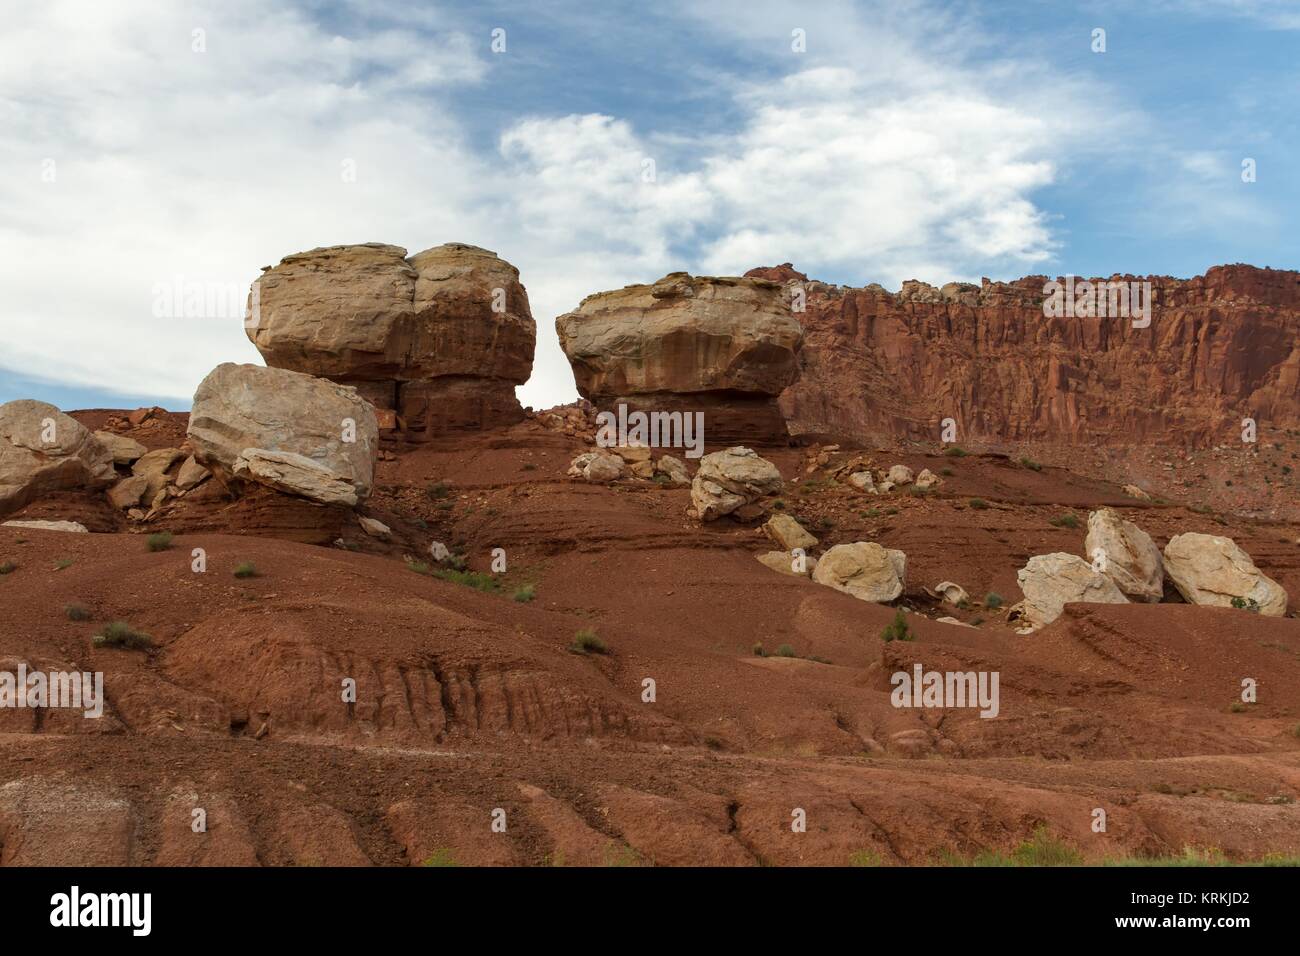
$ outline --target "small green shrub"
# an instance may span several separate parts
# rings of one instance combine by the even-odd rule
[[[500,580],[488,573],[451,568],[437,569],[432,572],[434,577],[472,588],[485,593],[499,593],[501,589]]]
[[[522,603],[529,603],[535,598],[535,586],[530,584],[521,587],[515,590],[512,597],[515,602]]]
[[[966,457],[968,453],[965,450],[958,446],[951,446],[944,451],[944,455],[949,457],[960,458]]]
[[[763,657],[767,656],[763,644],[760,642],[754,644],[752,650],[754,656]],[[1298,730],[1300,730],[1300,726],[1298,726]]]
[[[1043,465],[1026,456],[1024,456],[1019,459],[1020,464],[1024,467],[1037,472],[1042,470]]]
[[[1245,610],[1252,613],[1259,613],[1261,610],[1261,606],[1257,600],[1253,598],[1232,597],[1230,604],[1233,608]]]
[[[70,559],[58,559],[53,570],[60,571],[73,566],[74,562]]]
[[[459,867],[460,864],[456,861],[450,849],[446,848],[438,848],[429,857],[422,861],[421,866],[426,867]]]
[[[988,502],[981,498],[971,498],[968,503],[969,507],[975,510],[985,510],[989,508]]]
[[[955,473],[953,469],[945,467],[940,469],[940,475],[944,477],[952,477]]]
[[[8,560],[0,564],[0,575],[8,575],[17,569],[18,565],[12,561]]]
[[[134,630],[127,623],[119,621],[107,625],[91,639],[95,647],[110,647],[134,650],[145,650],[153,646],[152,638],[148,635]]]
[[[995,592],[989,592],[984,599],[984,606],[991,609],[999,609],[1004,603],[1004,598]]]
[[[1050,519],[1049,523],[1057,527],[1062,527],[1072,529],[1077,529],[1080,525],[1079,517],[1072,513],[1069,513]]]
[[[90,611],[82,605],[73,603],[64,606],[64,612],[67,619],[71,621],[80,622],[89,621],[92,616]]]
[[[914,637],[908,625],[906,613],[899,608],[890,624],[886,626],[882,632],[882,640],[887,643],[894,641],[913,641]]]
[[[604,654],[608,653],[607,647],[594,631],[589,629],[578,630],[570,647],[571,652],[582,654]]]
[[[440,481],[426,488],[426,493],[429,498],[433,500],[439,500],[444,499],[450,494],[450,488],[446,482]]]
[[[776,656],[780,657],[791,658],[796,656],[795,652],[791,645],[787,644],[781,644],[776,651]]]
[[[160,532],[149,535],[146,541],[148,551],[153,552],[158,552],[166,550],[170,548],[173,540],[173,535],[169,532]]]
[[[235,569],[233,573],[235,578],[242,579],[246,579],[260,576],[253,562],[241,562]]]

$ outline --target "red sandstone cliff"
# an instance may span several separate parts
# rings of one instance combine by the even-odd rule
[[[883,433],[938,440],[943,418],[956,419],[959,441],[1034,441],[1115,445],[1152,444],[1200,447],[1241,441],[1241,418],[1257,419],[1261,443],[1274,431],[1300,427],[1300,273],[1234,265],[1216,267],[1190,280],[1150,276],[1154,308],[1149,328],[1136,328],[1125,318],[1046,318],[1042,306],[1045,276],[1028,277],[1011,283],[949,284],[940,289],[910,281],[895,295],[877,285],[852,289],[809,281],[788,264],[747,273],[786,283],[786,297],[802,286],[806,295],[801,376],[780,398],[792,431],[825,431],[859,438]]]

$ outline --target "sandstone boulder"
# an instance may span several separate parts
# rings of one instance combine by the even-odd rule
[[[780,285],[767,279],[694,277],[684,273],[673,273],[656,282],[587,296],[575,310],[555,319],[560,342],[572,366],[579,392],[602,409],[613,411],[620,403],[635,411],[701,411],[704,415],[705,434],[710,442],[770,440],[786,436],[786,428],[775,399],[798,375],[797,354],[802,342],[802,327],[782,298]]]
[[[900,464],[890,467],[884,479],[891,482],[893,486],[901,486],[913,482],[914,478],[914,473],[909,467]]]
[[[700,520],[707,521],[731,513],[763,496],[779,492],[783,484],[779,469],[747,447],[737,446],[702,457],[692,485],[692,504]]]
[[[817,559],[807,555],[798,558],[790,551],[772,551],[756,555],[756,559],[767,567],[780,573],[798,577],[809,577],[815,570],[818,563]],[[802,571],[797,569],[803,567]]]
[[[818,539],[804,529],[794,518],[787,514],[780,513],[772,516],[763,526],[766,533],[779,547],[788,552],[796,547],[806,551],[818,544]]]
[[[489,251],[461,243],[447,243],[408,257],[401,247],[374,243],[321,248],[289,256],[254,282],[245,330],[270,366],[321,376],[357,387],[361,395],[380,409],[394,409],[410,432],[428,434],[456,428],[476,428],[516,422],[524,417],[513,390],[531,375],[536,332],[526,292],[514,267]]]
[[[906,556],[902,551],[885,548],[875,542],[856,542],[833,546],[821,556],[813,573],[813,580],[851,595],[861,600],[873,602],[887,602],[902,595],[906,571]]]
[[[1277,583],[1260,572],[1248,555],[1229,538],[1198,533],[1185,533],[1173,537],[1166,546],[1163,557],[1164,569],[1179,592],[1189,603],[1230,608],[1236,598],[1239,606],[1255,609],[1267,616],[1285,616],[1288,598],[1286,591]]]
[[[353,390],[324,379],[281,369],[226,363],[213,370],[196,390],[188,428],[195,459],[229,485],[252,481],[319,502],[353,505],[370,494],[378,446],[378,428],[372,407]]]
[[[655,465],[655,473],[666,477],[669,483],[675,486],[685,486],[691,484],[691,476],[684,462],[672,455],[662,455]]]
[[[867,493],[876,494],[878,490],[876,486],[871,471],[864,470],[849,474],[848,479],[849,484]]]
[[[1018,573],[1018,581],[1025,600],[1011,609],[1010,615],[1021,620],[1029,631],[1053,622],[1062,612],[1065,604],[1077,602],[1106,603],[1128,603],[1127,599],[1109,576],[1093,570],[1090,564],[1076,555],[1061,553],[1033,556]]]
[[[76,533],[89,533],[87,528],[79,522],[64,520],[12,520],[3,522],[3,526],[39,530]]]
[[[581,477],[588,481],[603,482],[615,480],[623,476],[626,465],[621,457],[601,450],[581,454],[572,460],[568,473],[571,477]]]
[[[210,476],[210,472],[196,461],[193,456],[189,456],[181,466],[177,474],[175,484],[182,490],[189,490],[197,486]]]
[[[123,479],[108,490],[107,495],[109,501],[115,508],[122,510],[139,506],[149,486],[149,479],[142,475],[133,475]]]
[[[915,486],[920,489],[924,490],[941,485],[943,482],[942,478],[932,472],[928,469],[923,469],[915,479]]]
[[[100,430],[93,433],[97,440],[106,448],[116,464],[123,465],[129,465],[144,455],[148,450],[143,444],[131,438],[108,431]]]
[[[52,405],[34,400],[17,400],[0,405],[0,514],[15,511],[48,492],[82,488],[103,488],[116,480],[112,454],[87,429]]]
[[[932,588],[925,589],[930,596],[955,606],[961,605],[969,602],[969,595],[960,585],[950,581],[941,581]]]
[[[1088,520],[1088,531],[1085,541],[1085,556],[1106,575],[1110,577],[1124,594],[1133,599],[1152,603],[1159,602],[1163,594],[1163,564],[1160,551],[1150,536],[1135,524],[1122,518],[1113,508],[1103,508],[1091,513]]]
[[[150,451],[138,459],[132,466],[132,475],[146,479],[146,487],[143,496],[146,501],[153,501],[161,490],[169,484],[168,473],[176,463],[186,457],[184,452],[176,448],[164,448]]]

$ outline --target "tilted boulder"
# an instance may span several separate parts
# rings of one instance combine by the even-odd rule
[[[774,514],[763,526],[766,533],[781,549],[787,552],[797,547],[805,551],[818,545],[818,539],[801,526],[797,520],[787,514]]]
[[[1231,608],[1234,599],[1246,607],[1268,616],[1285,616],[1288,596],[1282,586],[1260,572],[1248,555],[1229,538],[1198,533],[1185,533],[1173,537],[1166,546],[1163,557],[1165,571],[1179,592],[1188,603]]]
[[[73,489],[105,487],[116,480],[113,454],[87,429],[53,405],[35,400],[17,400],[0,405],[0,514],[12,512],[49,492]]]
[[[253,283],[245,330],[269,366],[297,371],[352,385],[378,408],[395,410],[410,433],[428,435],[450,429],[487,427],[519,421],[524,415],[513,390],[531,375],[536,333],[527,295],[516,268],[489,251],[460,243],[447,243],[410,256],[401,247],[374,243],[321,248],[288,256]]]
[[[623,476],[626,464],[621,457],[601,450],[581,454],[572,461],[567,474],[572,477],[580,477],[592,482],[603,482],[615,480]]]
[[[1025,599],[1010,610],[1009,617],[1023,621],[1027,630],[1036,630],[1055,620],[1063,611],[1065,604],[1077,602],[1120,604],[1129,602],[1110,577],[1097,571],[1087,562],[1076,555],[1061,553],[1032,556],[1025,567],[1018,571],[1017,579]]]
[[[1111,578],[1122,592],[1130,598],[1151,603],[1159,602],[1163,594],[1163,564],[1160,552],[1150,535],[1133,523],[1124,519],[1113,508],[1103,508],[1091,513],[1088,520],[1088,531],[1085,541],[1085,555],[1095,567]]]
[[[576,310],[556,318],[557,335],[574,372],[578,391],[602,410],[613,411],[622,403],[632,411],[703,412],[706,438],[712,442],[777,440],[788,433],[775,399],[798,375],[797,353],[802,343],[802,327],[783,298],[780,285],[767,279],[699,277],[674,272],[656,282],[587,296]]]
[[[875,542],[856,542],[836,545],[825,552],[818,561],[812,575],[814,581],[841,591],[861,600],[872,602],[889,602],[902,595],[906,573],[906,554],[899,550],[885,548]]]
[[[691,487],[692,504],[700,520],[707,521],[731,513],[761,497],[781,491],[783,481],[777,467],[747,447],[738,446],[703,456]]]
[[[758,561],[771,569],[781,573],[797,577],[808,577],[814,572],[818,562],[816,558],[806,555],[796,555],[790,551],[770,551],[755,556]]]
[[[94,431],[95,438],[108,450],[116,464],[129,465],[144,455],[149,450],[143,444],[129,437],[103,430]]]
[[[224,485],[237,487],[241,482],[255,482],[323,503],[353,505],[370,495],[378,449],[378,429],[373,408],[353,390],[325,379],[281,369],[226,363],[215,368],[200,384],[194,398],[188,431],[195,461],[209,469]]]

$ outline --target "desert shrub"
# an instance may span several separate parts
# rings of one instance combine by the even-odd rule
[[[946,467],[940,469],[940,475],[944,477],[950,477],[955,474],[954,469]]]
[[[786,506],[785,500],[781,499],[776,499],[773,503],[773,508],[777,510],[784,510]]]
[[[469,587],[485,593],[497,593],[501,590],[500,582],[492,575],[488,573],[451,568],[433,570],[433,576],[443,580]]]
[[[985,500],[981,498],[971,498],[968,503],[969,507],[975,510],[986,510],[989,506]]]
[[[995,592],[989,592],[984,599],[984,606],[991,609],[996,609],[1001,607],[1004,603],[1004,598]]]
[[[582,654],[607,654],[608,648],[592,629],[582,629],[577,632],[570,648],[571,652]]]
[[[1050,519],[1049,523],[1057,527],[1062,527],[1072,529],[1077,529],[1080,525],[1079,518],[1072,512]]]
[[[72,603],[64,606],[64,613],[67,619],[71,621],[80,622],[89,621],[92,616],[90,610],[79,604]]]
[[[74,565],[73,559],[57,559],[54,569],[56,571],[60,571],[68,568]]]
[[[237,579],[246,579],[260,576],[253,562],[243,562],[235,567],[233,574]]]
[[[457,867],[460,865],[455,859],[450,849],[446,848],[438,848],[429,857],[422,861],[421,866],[426,867]]]
[[[958,446],[951,446],[944,451],[944,454],[949,457],[959,458],[966,457],[968,453],[965,450]]]
[[[149,535],[146,541],[148,551],[153,552],[158,552],[166,550],[170,548],[173,540],[173,535],[169,532],[160,532]]]
[[[431,572],[431,568],[429,564],[423,561],[407,560],[406,567],[411,571],[418,574],[427,575]]]
[[[532,601],[535,596],[535,586],[530,584],[521,587],[515,590],[512,596],[513,600],[520,603],[527,603]]]
[[[902,641],[909,641],[914,640],[914,636],[910,631],[907,620],[906,613],[899,608],[890,624],[885,627],[881,634],[883,642]]]
[[[16,563],[10,560],[0,563],[0,575],[7,575],[18,569],[18,565]]]
[[[781,644],[776,651],[776,656],[789,658],[796,657],[795,652],[791,645],[787,644]]]
[[[426,493],[429,498],[433,500],[439,500],[444,499],[450,494],[450,488],[446,482],[440,481],[430,486],[426,489]]]
[[[1043,465],[1026,456],[1022,456],[1019,461],[1022,466],[1033,471],[1038,472],[1042,470]]]
[[[125,622],[117,621],[106,625],[101,631],[92,638],[93,644],[97,647],[110,647],[137,650],[145,650],[152,646],[152,639],[149,635],[136,631]]]
[[[1230,604],[1233,608],[1245,610],[1252,613],[1259,613],[1262,607],[1257,600],[1253,598],[1232,597]]]
[[[763,644],[760,642],[754,644],[752,650],[754,656],[764,657],[767,656]]]

